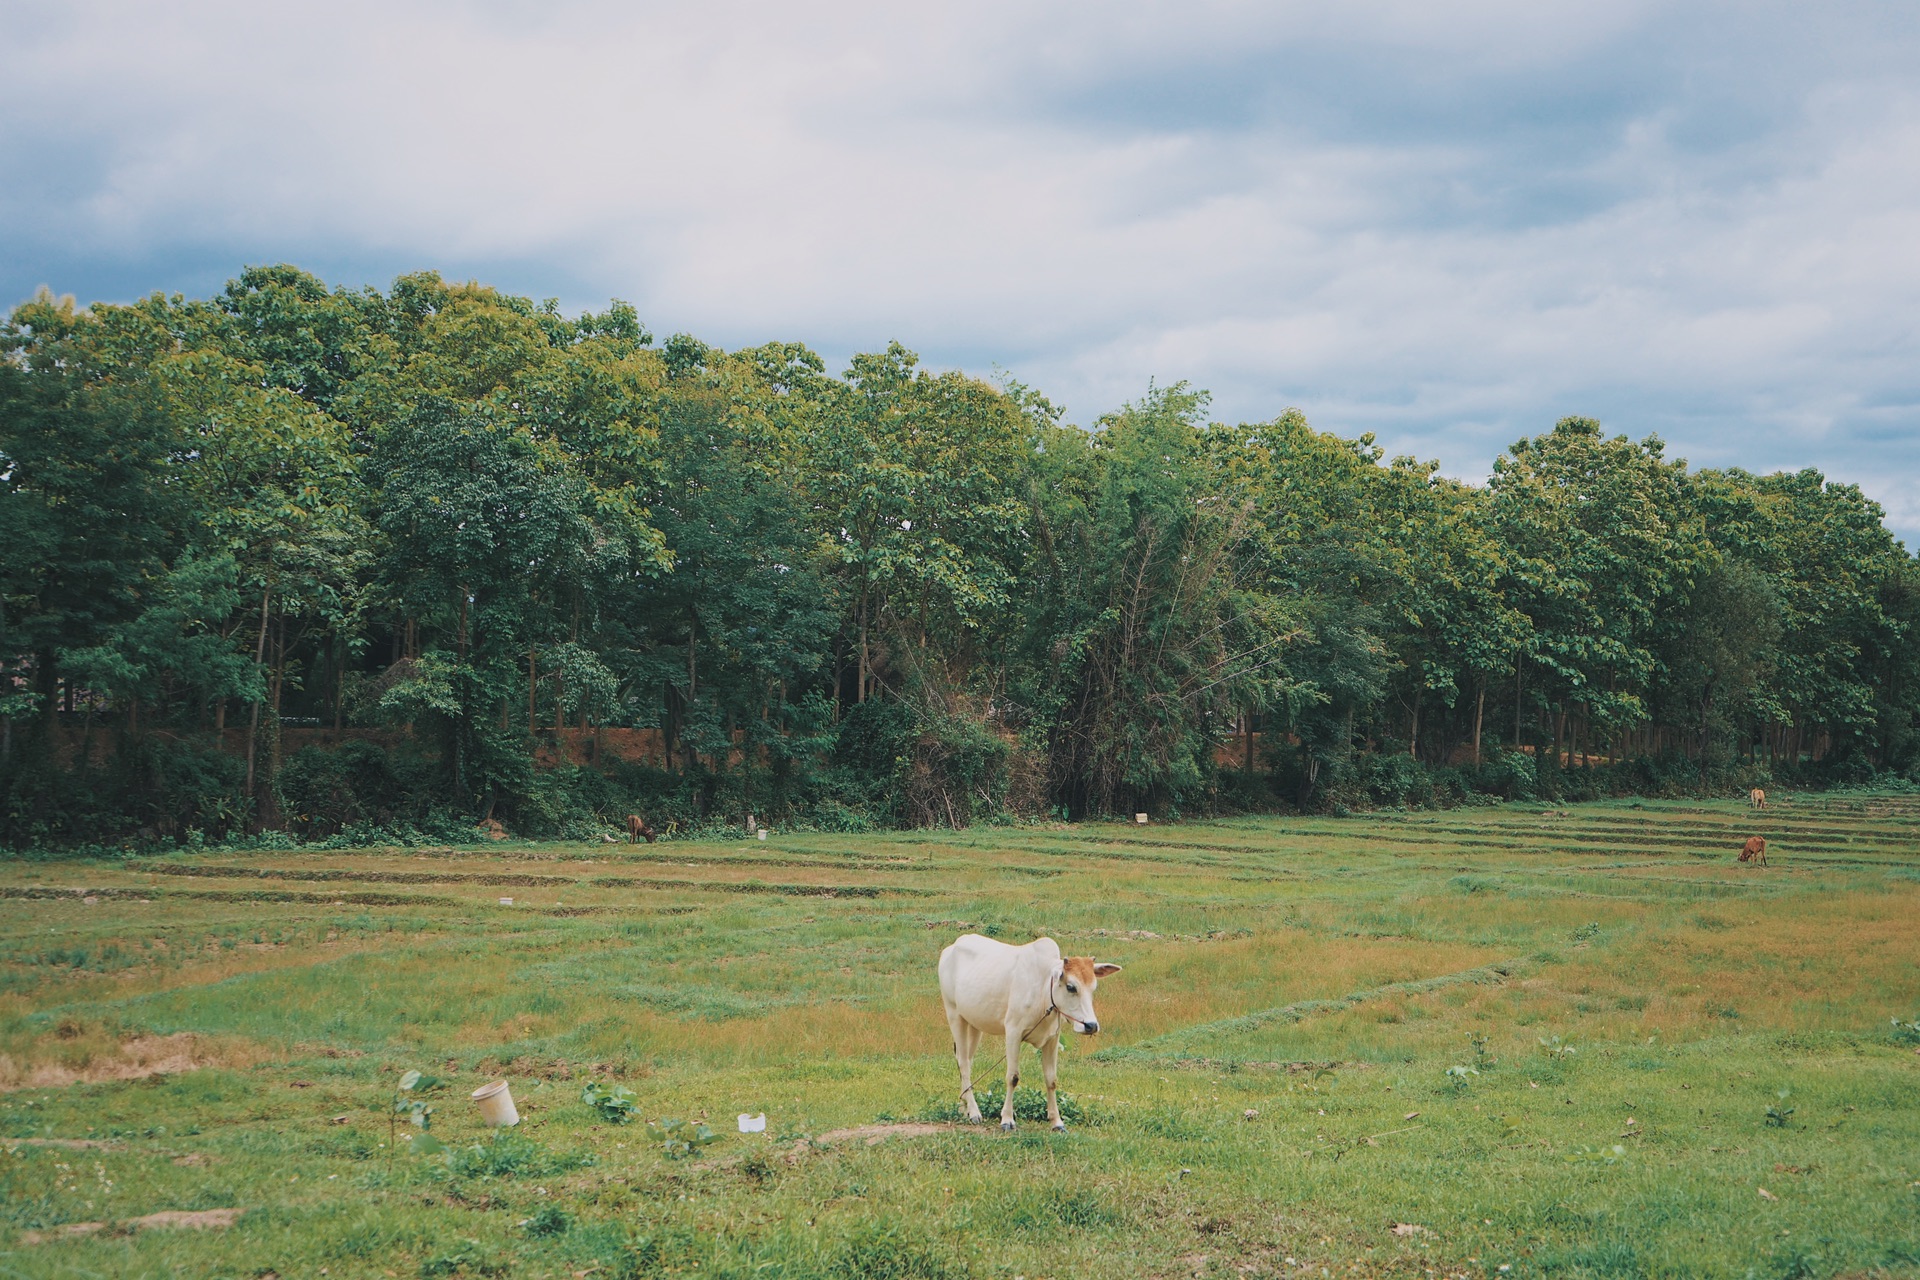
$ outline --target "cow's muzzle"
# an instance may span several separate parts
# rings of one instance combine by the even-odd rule
[[[1093,1035],[1097,1033],[1099,1029],[1099,1025],[1097,1021],[1093,1020],[1089,1020],[1077,1025],[1082,1034]]]

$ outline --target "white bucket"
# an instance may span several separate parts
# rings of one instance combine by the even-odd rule
[[[1149,821],[1149,814],[1142,812],[1134,815],[1137,824],[1146,825]]]
[[[766,1128],[766,1114],[751,1115],[744,1113],[740,1113],[737,1118],[739,1133],[755,1133],[764,1132]]]
[[[511,1095],[508,1083],[503,1080],[490,1083],[474,1091],[470,1096],[478,1104],[484,1123],[490,1127],[510,1127],[518,1124],[520,1118]]]
[[[503,906],[512,906],[514,903],[514,898],[510,897],[501,897],[499,900],[499,904]]]
[[[764,828],[760,828],[757,834],[759,840],[764,841],[768,838],[768,831]]]

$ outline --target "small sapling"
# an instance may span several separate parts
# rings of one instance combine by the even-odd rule
[[[665,1118],[652,1123],[659,1135],[663,1155],[670,1159],[682,1159],[719,1140],[721,1136],[704,1123],[691,1123],[677,1119]]]
[[[623,1086],[589,1082],[583,1090],[581,1100],[598,1112],[602,1119],[612,1123],[624,1123],[639,1114],[633,1091]]]
[[[410,1142],[410,1150],[417,1154],[432,1154],[445,1150],[444,1145],[429,1133],[434,1105],[426,1101],[424,1096],[442,1087],[444,1080],[410,1069],[401,1078],[395,1091],[389,1113],[389,1158],[397,1140],[396,1126],[399,1117],[406,1117],[410,1125],[422,1132]]]
[[[1496,1066],[1497,1060],[1488,1050],[1489,1039],[1486,1035],[1476,1032],[1468,1034],[1475,1055],[1474,1067],[1480,1072],[1485,1072]]]

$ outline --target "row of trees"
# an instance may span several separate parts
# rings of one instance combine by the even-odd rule
[[[44,294],[12,312],[0,377],[0,834],[13,843],[288,825],[311,835],[349,824],[491,814],[530,830],[561,829],[637,805],[686,822],[746,810],[826,822],[963,822],[1000,809],[1089,813],[1227,804],[1318,807],[1503,789],[1725,783],[1738,768],[1868,773],[1910,768],[1920,752],[1920,675],[1907,634],[1920,619],[1920,573],[1860,491],[1817,475],[1698,471],[1580,417],[1514,445],[1482,486],[1311,428],[1297,411],[1257,424],[1211,424],[1203,393],[1158,387],[1083,431],[1031,388],[926,371],[900,346],[856,357],[840,377],[795,343],[724,352],[681,334],[657,345],[627,305],[584,316],[424,274],[353,292],[285,266],[248,270],[212,300],[165,297],[82,310]],[[649,729],[645,764],[593,750],[606,728]]]

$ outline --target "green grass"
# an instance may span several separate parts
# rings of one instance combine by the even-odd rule
[[[1920,1276],[1920,801],[1806,796],[1758,815],[1731,804],[1606,803],[1553,816],[1534,806],[1345,819],[1249,819],[1168,826],[1081,825],[645,846],[505,845],[0,864],[0,1140],[0,1193],[0,1276],[793,1276]],[[1062,1053],[1071,1132],[953,1130],[801,1142],[842,1128],[950,1117],[958,1087],[932,968],[940,947],[967,929],[1018,941],[1046,932],[1068,949],[1126,965],[1098,994],[1102,1033]],[[447,1159],[388,1147],[392,1090],[410,1066],[447,1077],[433,1124]],[[483,1132],[464,1093],[494,1077],[510,1078],[526,1122],[505,1138]],[[126,1231],[112,1226],[153,1212],[242,1209],[227,1229]],[[579,1099],[590,1078],[632,1087],[640,1119],[613,1125]],[[651,1121],[707,1118],[722,1139],[672,1159]],[[1770,871],[1733,863],[1741,839],[1768,836]],[[739,1111],[768,1113],[766,1135],[734,1133]],[[26,1243],[88,1221],[108,1231]]]

